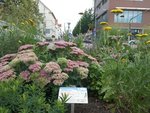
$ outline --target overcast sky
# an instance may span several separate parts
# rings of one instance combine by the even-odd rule
[[[71,23],[70,27],[71,25],[71,31],[75,26],[76,24],[79,20],[81,16],[77,13],[83,12],[87,9],[92,8],[93,6],[93,0],[41,0],[54,14],[58,20],[59,23],[62,24],[62,30],[64,30],[64,24],[67,28],[67,23],[69,22]]]

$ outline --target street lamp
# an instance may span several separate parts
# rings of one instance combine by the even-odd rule
[[[70,32],[70,24],[72,23],[68,22],[67,25],[68,23],[68,32]]]
[[[82,12],[78,13],[78,14],[82,16],[82,15],[85,13]],[[79,29],[81,33],[81,18],[80,20],[80,28]]]
[[[142,12],[138,14],[131,18],[130,17],[129,24],[129,33],[131,33],[131,21],[143,13],[144,12]],[[129,36],[128,41],[131,39],[131,36]]]

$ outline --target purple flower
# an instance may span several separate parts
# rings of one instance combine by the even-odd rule
[[[40,73],[41,77],[47,77],[49,75],[45,72],[47,71],[41,70]]]
[[[20,74],[20,75],[24,80],[28,80],[29,78],[30,72],[26,70],[27,71],[22,71]]]
[[[0,73],[2,73],[6,71],[11,69],[12,68],[8,65],[5,65],[0,68]]]
[[[45,64],[47,65],[44,67],[44,70],[48,73],[52,73],[61,72],[61,69],[58,63],[54,62],[50,62]]]
[[[65,68],[64,71],[67,72],[73,72],[73,69],[69,68]]]
[[[78,63],[76,61],[68,60],[67,64],[68,68],[72,68],[71,69],[79,67]]]
[[[64,49],[66,47],[61,45],[60,45],[56,45],[54,46],[58,49]]]
[[[39,59],[38,58],[34,52],[30,50],[26,50],[19,52],[16,57],[17,59],[18,57],[19,61],[21,61],[25,63],[26,64],[28,64],[30,62],[35,62]],[[12,61],[13,63],[13,60]]]
[[[29,70],[33,72],[37,72],[41,70],[41,66],[37,64],[33,64],[29,66]]]
[[[15,59],[13,58],[17,55],[15,54],[8,54],[0,58],[0,61],[3,62],[9,61],[13,59]]]
[[[60,41],[58,41],[54,43],[56,46],[56,48],[60,48],[58,47],[64,48],[70,46],[76,46],[76,44],[72,42]]]
[[[37,45],[40,46],[44,46],[49,45],[49,42],[37,42]]]
[[[29,44],[25,44],[27,45],[20,46],[19,51],[30,49],[34,48],[33,47],[33,45]]]
[[[10,77],[14,77],[14,73],[15,74],[13,70],[11,69],[9,70],[8,70],[2,73],[0,73],[0,80],[4,80],[10,78]]]
[[[1,62],[0,64],[0,68],[1,68],[9,63],[10,62]]]
[[[77,61],[78,65],[82,67],[88,67],[90,65],[88,63],[81,61]]]
[[[54,43],[56,46],[60,46],[64,47],[68,46],[66,42],[64,41],[58,41]]]
[[[71,50],[71,54],[81,55],[85,55],[84,51],[79,48],[75,47],[71,47],[72,51]]]

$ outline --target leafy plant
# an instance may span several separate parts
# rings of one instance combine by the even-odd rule
[[[117,36],[115,40],[108,44],[100,43],[101,39],[97,39],[92,51],[89,51],[92,55],[97,57],[99,62],[102,66],[103,70],[99,79],[94,79],[99,76],[91,76],[91,79],[94,85],[90,88],[95,88],[99,95],[104,100],[108,102],[113,102],[113,107],[112,111],[117,112],[115,111],[130,113],[148,113],[150,108],[149,103],[150,97],[149,99],[150,92],[149,87],[150,89],[149,83],[150,85],[149,77],[150,76],[148,76],[150,72],[148,68],[150,63],[149,62],[150,59],[149,54],[149,43],[146,43],[149,38],[148,36],[139,38],[138,39],[137,47],[135,48],[127,44],[123,38],[126,36],[125,32],[120,31],[119,34],[115,32],[113,30],[108,33],[115,35],[113,36]],[[124,36],[123,37],[117,38],[120,35]]]

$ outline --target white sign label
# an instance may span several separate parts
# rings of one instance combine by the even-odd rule
[[[59,91],[58,99],[61,100],[60,97],[63,98],[63,95],[67,95],[67,96],[69,100],[65,103],[86,103],[84,104],[88,103],[88,99],[87,88],[79,87],[61,87],[60,86]]]

